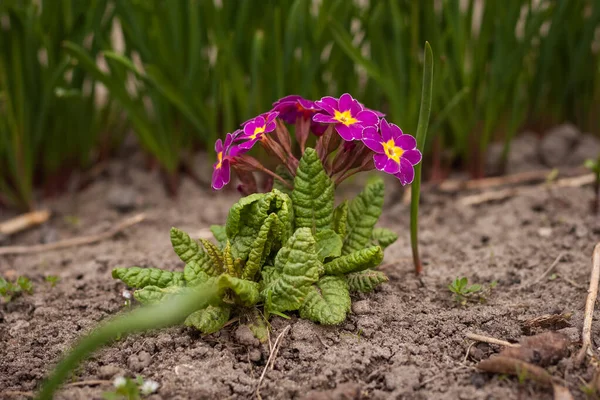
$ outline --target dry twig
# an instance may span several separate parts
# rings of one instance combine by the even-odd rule
[[[283,338],[287,332],[291,329],[291,325],[288,325],[277,337],[274,344],[272,348],[268,359],[266,363],[257,385],[256,393],[256,397],[260,399],[262,398],[260,394],[260,388],[264,379],[266,372],[270,364],[272,369],[281,343]]]
[[[126,219],[104,232],[87,236],[77,238],[73,238],[47,244],[34,245],[28,246],[10,246],[0,247],[0,255],[15,254],[30,254],[66,248],[76,246],[87,245],[108,239],[127,228],[143,221],[147,216],[143,213],[142,213]]]
[[[5,235],[11,235],[27,229],[33,226],[41,224],[47,221],[51,215],[50,211],[46,210],[41,210],[39,211],[35,211],[23,214],[9,220],[0,223],[0,234]]]
[[[486,343],[499,345],[507,347],[512,347],[517,348],[521,346],[518,344],[508,342],[503,340],[472,333],[467,333],[465,336],[469,339],[477,341]]]
[[[582,347],[576,357],[575,360],[576,365],[581,365],[585,359],[586,355],[593,356],[592,348],[591,333],[593,316],[595,304],[598,294],[598,289],[600,278],[600,242],[595,247],[593,253],[592,268],[585,310],[585,314],[582,335]]]
[[[529,192],[535,192],[546,187],[556,188],[579,187],[591,184],[595,182],[595,174],[588,174],[570,178],[562,178],[550,184],[546,183],[524,188],[511,188],[485,192],[473,195],[465,196],[458,201],[462,205],[469,206],[481,204],[492,201],[497,201],[506,199],[521,194]]]
[[[525,286],[525,288],[528,288],[535,285],[539,283],[549,274],[553,271],[556,266],[561,260],[563,257],[565,253],[561,251],[549,268],[544,271],[536,280]]]
[[[9,397],[18,397],[16,396],[28,397],[32,398],[36,396],[33,392],[15,391],[3,391],[5,392],[0,392],[0,398]]]
[[[89,386],[93,386],[107,384],[112,384],[112,381],[106,380],[85,380],[83,381],[73,382],[65,385],[65,387],[70,387]]]

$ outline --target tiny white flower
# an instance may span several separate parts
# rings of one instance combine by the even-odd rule
[[[125,377],[119,376],[115,378],[113,384],[116,388],[119,388],[125,386],[127,382]]]
[[[141,393],[144,395],[148,395],[155,392],[159,387],[159,383],[155,381],[151,380],[146,380],[142,385],[140,388]]]
[[[122,295],[125,299],[131,299],[131,292],[127,290],[123,290]]]

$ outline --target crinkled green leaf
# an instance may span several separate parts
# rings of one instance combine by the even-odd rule
[[[221,289],[230,289],[235,294],[239,304],[248,307],[254,305],[260,301],[259,283],[234,277],[223,273],[218,279],[218,284]]]
[[[263,265],[267,257],[271,251],[275,240],[279,238],[280,229],[281,227],[278,218],[276,214],[270,214],[259,231],[257,236],[253,244],[247,261],[242,274],[242,279],[254,280],[257,273]]]
[[[219,266],[223,265],[223,255],[221,250],[213,243],[206,239],[198,239],[204,248],[206,253],[209,257],[211,261],[214,265],[219,265]]]
[[[183,288],[175,286],[170,286],[165,288],[161,288],[157,286],[147,286],[142,289],[136,290],[133,294],[135,299],[141,303],[145,305],[151,304],[155,304],[161,301],[166,297],[171,295],[175,295],[181,292]]]
[[[369,270],[353,273],[346,275],[346,278],[350,291],[353,292],[357,291],[365,293],[372,291],[374,288],[380,284],[388,281],[387,277],[382,271]]]
[[[227,240],[227,236],[226,229],[224,225],[212,225],[211,224],[210,229],[213,235],[221,247],[225,246],[224,245]]]
[[[300,310],[300,317],[307,319],[326,325],[334,325],[342,323],[345,320],[347,312],[350,310],[351,302],[348,286],[344,277],[336,276],[325,276],[319,280],[317,284],[312,286]]]
[[[334,230],[344,238],[347,233],[347,228],[348,206],[348,202],[349,201],[345,200],[337,206],[334,210],[333,221],[333,226]]]
[[[318,254],[320,261],[324,261],[326,258],[335,257],[339,257],[341,254],[343,244],[342,237],[333,230],[329,229],[325,229],[317,232],[314,236],[317,243]]]
[[[170,286],[182,286],[185,284],[183,274],[180,272],[174,272],[153,268],[130,267],[128,268],[117,268],[113,269],[112,274],[113,278],[122,280],[127,286],[134,288],[143,288],[147,286],[156,286],[162,288]]]
[[[233,257],[231,244],[228,240],[223,251],[223,267],[224,271],[232,276],[239,277],[241,276],[241,266],[240,262],[236,262]]]
[[[192,261],[186,264],[183,272],[185,280],[189,283],[193,282],[200,278],[203,279],[203,277],[198,275],[202,273],[212,277],[220,275],[222,271],[220,267],[215,266],[210,259],[207,254],[203,253],[203,255],[197,260]]]
[[[322,265],[318,258],[315,240],[311,233],[310,228],[299,228],[288,241],[284,247],[280,249],[275,259],[275,266],[280,276],[274,277],[261,293],[265,301],[265,309],[267,313],[296,310],[301,306],[312,284],[318,280]]]
[[[293,187],[294,183],[294,178],[289,171],[284,165],[281,164],[276,167],[275,172],[285,180]],[[273,183],[273,188],[278,190],[290,196],[291,196],[292,190],[285,185],[276,178]]]
[[[311,148],[307,148],[299,163],[294,183],[294,189],[292,193],[292,200],[294,209],[295,223],[295,228],[309,228],[313,234],[320,230],[332,228],[332,224],[334,203],[334,185],[331,179],[327,175],[315,150]]]
[[[171,243],[175,252],[180,258],[186,264],[192,261],[199,261],[203,258],[205,254],[198,242],[194,240],[185,232],[173,227],[170,232]]]
[[[343,254],[348,254],[362,249],[370,243],[373,229],[382,212],[384,197],[384,184],[382,178],[377,178],[368,183],[363,191],[354,199],[350,203],[348,209],[347,230],[342,251]]]
[[[387,248],[388,246],[392,244],[398,239],[398,235],[394,232],[388,229],[384,228],[374,228],[372,233],[371,240],[374,243],[379,245],[383,249]]]
[[[269,328],[265,319],[257,309],[255,308],[252,313],[251,317],[247,325],[254,335],[261,343],[265,343],[268,339],[269,335],[268,336]]]
[[[199,267],[195,261],[191,263],[186,265],[186,267],[184,270],[184,277],[187,283],[187,286],[195,286],[207,282],[210,278],[215,279]]]
[[[326,275],[338,275],[361,271],[372,268],[380,264],[383,259],[383,250],[378,246],[371,246],[337,258],[323,265]]]
[[[247,259],[257,236],[267,217],[272,213],[276,213],[280,223],[282,240],[285,241],[292,235],[294,217],[291,199],[285,194],[274,188],[270,193],[262,194],[254,194],[243,198],[230,209],[226,225],[227,235],[231,242],[232,246],[232,253],[234,258]]]
[[[273,266],[268,265],[263,267],[260,272],[261,276],[260,285],[261,283],[261,292],[267,287],[272,284],[275,280],[279,279],[281,275],[281,271]]]
[[[194,327],[205,334],[210,334],[219,331],[225,324],[229,320],[231,309],[229,305],[210,305],[205,308],[197,311],[189,315],[184,322],[186,326]]]

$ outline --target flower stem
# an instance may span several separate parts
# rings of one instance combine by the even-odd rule
[[[433,57],[430,45],[427,41],[425,44],[425,61],[424,65],[422,93],[419,118],[416,136],[417,146],[424,154],[424,148],[431,110],[432,98],[433,66]],[[418,242],[418,217],[420,194],[422,162],[415,166],[415,177],[411,189],[410,235],[411,237],[411,244],[415,273],[419,276],[422,272],[422,265],[419,253]]]

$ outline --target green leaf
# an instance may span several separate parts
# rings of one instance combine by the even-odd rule
[[[335,231],[343,237],[345,237],[347,233],[348,204],[348,200],[345,200],[337,206],[334,210],[333,221],[333,227]]]
[[[275,172],[285,180],[292,186],[294,185],[294,178],[289,171],[284,165],[281,164],[276,167]],[[277,179],[275,179],[273,183],[273,188],[278,190],[290,196],[292,195],[292,190],[290,189]]]
[[[155,304],[160,302],[168,296],[175,295],[181,292],[182,287],[175,286],[171,286],[163,288],[156,286],[145,286],[144,288],[134,291],[133,295],[136,300],[145,305],[151,304]]]
[[[398,239],[398,235],[392,231],[388,229],[384,228],[374,228],[372,233],[371,240],[373,243],[378,244],[381,248],[385,250],[388,246],[392,244]]]
[[[295,223],[295,228],[309,228],[313,234],[323,229],[329,229],[332,227],[334,200],[334,184],[327,175],[315,150],[311,148],[307,148],[299,163],[294,183],[294,189],[292,193],[292,201],[294,209]]]
[[[200,245],[185,232],[173,227],[170,231],[170,236],[172,245],[175,252],[180,258],[186,264],[192,261],[199,261],[203,258],[205,254]]]
[[[377,178],[367,184],[365,188],[349,205],[347,223],[348,228],[347,233],[344,239],[343,254],[348,254],[352,252],[360,250],[367,246],[371,239],[373,229],[379,218],[382,212],[384,197],[384,184],[382,178]]]
[[[248,280],[237,278],[223,273],[218,279],[218,286],[222,289],[230,289],[236,296],[236,302],[243,306],[248,307],[252,306],[258,303],[260,299],[259,284]]]
[[[217,265],[222,266],[223,264],[223,255],[220,249],[210,241],[206,239],[198,239],[204,248],[206,253],[209,257],[213,265]]]
[[[281,277],[281,271],[273,266],[268,266],[264,266],[260,272],[261,274],[261,279],[259,283],[261,284],[261,292],[275,281]]]
[[[347,282],[343,277],[335,276],[325,276],[319,280],[317,284],[312,286],[300,310],[300,317],[326,325],[336,325],[341,323],[345,320],[347,312],[350,310],[351,300]]]
[[[275,189],[271,192],[266,194],[254,194],[243,198],[230,209],[227,220],[226,228],[228,237],[232,243],[232,253],[235,258],[239,258],[243,260],[247,259],[257,236],[267,217],[272,213],[277,214],[281,228],[281,240],[286,242],[292,233],[294,217],[291,197]]]
[[[224,225],[212,225],[211,224],[210,229],[213,234],[213,235],[222,247],[224,246],[226,241],[227,241],[227,236],[226,229]]]
[[[209,305],[205,308],[194,312],[187,317],[184,323],[187,326],[194,327],[202,332],[202,333],[207,334],[215,333],[221,329],[229,319],[231,311],[230,305],[222,305],[218,306],[214,305]]]
[[[338,275],[351,273],[373,268],[380,264],[383,259],[383,250],[378,246],[372,246],[337,258],[328,263],[324,264],[325,274],[328,275]]]
[[[156,268],[151,268],[132,267],[128,268],[117,268],[113,269],[112,274],[113,278],[122,280],[127,286],[134,288],[143,288],[147,286],[155,286],[160,288],[164,288],[170,286],[183,286],[185,283],[183,273],[167,271]]]
[[[258,271],[260,270],[273,247],[275,240],[279,238],[280,234],[279,233],[280,224],[276,214],[271,214],[265,221],[258,234],[254,242],[244,269],[242,276],[243,279],[254,280]]]
[[[296,310],[301,306],[312,284],[318,281],[322,265],[318,258],[316,243],[309,228],[299,228],[288,241],[284,247],[280,249],[275,259],[275,267],[280,275],[274,277],[261,293],[265,301],[265,309],[267,313]]]
[[[374,270],[363,270],[365,271],[357,272],[346,275],[346,279],[351,292],[359,291],[360,292],[367,293],[371,291],[380,284],[388,281],[387,276],[383,272]]]
[[[334,230],[326,229],[327,230],[322,230],[316,233],[314,237],[317,243],[317,248],[320,261],[324,261],[326,258],[339,257],[341,254],[343,243],[341,236],[337,234]]]
[[[204,275],[211,277],[217,276],[221,274],[221,268],[217,269],[209,258],[205,253],[201,259],[196,261],[192,261],[186,264],[183,272],[184,278],[188,284],[196,284],[199,279],[201,282],[205,281]]]

